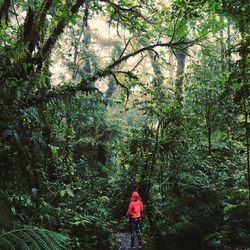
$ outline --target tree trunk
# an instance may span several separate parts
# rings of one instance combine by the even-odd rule
[[[177,67],[176,76],[176,98],[179,105],[180,106],[182,106],[183,102],[183,89],[184,71],[185,67],[186,53],[186,49],[181,49],[176,52]]]
[[[206,103],[206,112],[205,116],[206,124],[207,133],[208,145],[208,155],[211,155],[212,141],[211,143],[212,130],[211,119],[211,115],[210,110],[209,103]]]
[[[249,113],[247,109],[247,100],[244,100],[244,111],[245,127],[245,133],[246,149],[247,165],[247,171],[248,187],[249,191],[248,195],[249,207],[250,205],[250,148],[249,133],[249,128],[250,124],[248,120]]]
[[[226,56],[227,62],[227,70],[230,71],[231,71],[231,30],[230,23],[231,25],[230,19],[228,16],[227,21],[227,41],[226,39],[227,47],[227,52]]]
[[[225,64],[225,51],[224,38],[223,31],[221,28],[220,33],[220,39],[221,55],[221,64],[222,70],[224,73],[225,67],[226,69]]]
[[[149,55],[151,62],[153,70],[155,77],[154,82],[153,82],[155,87],[160,86],[163,84],[163,78],[160,66],[155,59],[155,53],[151,50],[149,50]],[[148,41],[144,39],[142,39],[141,42],[144,47],[145,45],[145,47],[150,45]]]
[[[113,94],[115,90],[116,84],[116,82],[113,76],[109,78],[109,80],[108,89],[106,91],[104,96],[106,104],[111,104],[110,99]],[[116,45],[115,47],[114,45],[114,48],[112,52],[112,57],[117,58],[117,56],[118,56],[122,53],[122,49],[120,45]]]
[[[11,4],[11,0],[4,0],[0,8],[0,23],[3,17],[4,19],[5,17],[5,21],[7,24],[8,20],[8,12]]]

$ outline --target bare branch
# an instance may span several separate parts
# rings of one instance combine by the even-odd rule
[[[144,6],[138,5],[133,6],[129,8],[127,8],[122,6],[109,1],[108,1],[110,5],[114,7],[115,11],[123,18],[127,20],[132,20],[133,17],[129,18],[125,16],[122,14],[123,12],[127,13],[130,12],[134,14],[139,17],[140,17],[145,21],[151,24],[154,22],[152,22],[147,18],[142,15],[139,10],[136,9],[140,9]]]
[[[133,35],[132,37],[130,37],[126,43],[124,48],[119,57],[120,59],[122,57],[127,48],[131,41],[134,37]]]
[[[144,47],[128,54],[119,58],[114,62],[107,67],[107,69],[111,69],[120,64],[120,63],[145,51],[152,50],[157,47],[168,47],[170,48],[175,47],[179,47],[185,45],[187,46],[185,47],[189,47],[193,45],[194,45],[197,40],[193,40],[195,41],[182,41],[163,43],[158,43]]]
[[[125,89],[126,93],[126,97],[125,108],[129,99],[129,93],[130,95],[129,90],[129,88],[120,82],[114,73],[112,73],[112,77],[113,75],[115,82],[116,80],[117,85],[118,85]]]
[[[178,22],[179,18],[179,13],[177,16],[176,22],[174,24],[173,34],[170,41],[171,42],[175,40],[175,36]]]
[[[15,8],[15,4],[12,0],[12,5],[13,11],[11,11],[12,13],[15,17],[17,24],[18,27],[20,27],[20,24],[18,19],[18,15]]]
[[[131,72],[135,70],[144,59],[146,56],[144,55],[145,56],[142,55],[141,59],[138,61],[136,65],[132,68]]]

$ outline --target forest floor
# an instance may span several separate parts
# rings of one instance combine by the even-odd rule
[[[130,233],[128,232],[119,232],[121,233],[117,233],[117,244],[115,248],[115,250],[127,250],[131,249],[130,246],[131,246],[131,242]]]
[[[131,246],[131,239],[130,232],[119,232],[121,233],[117,233],[117,244],[115,248],[115,250],[130,250],[132,249]],[[141,249],[147,250],[148,248],[146,246],[145,241],[143,241],[143,248]],[[137,239],[135,243],[136,248],[132,248],[134,249],[138,249],[139,250],[138,245]]]

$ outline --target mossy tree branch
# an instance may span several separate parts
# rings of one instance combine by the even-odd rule
[[[77,92],[82,92],[87,93],[99,91],[97,88],[91,88],[91,83],[95,82],[99,79],[110,76],[115,74],[114,69],[123,62],[137,55],[147,51],[151,51],[156,48],[159,47],[178,48],[176,47],[182,46],[189,47],[195,44],[198,40],[188,41],[183,41],[181,40],[176,42],[162,43],[158,43],[144,47],[120,57],[116,60],[103,69],[98,70],[92,75],[86,78],[83,78],[80,83],[73,86],[66,87],[64,86],[56,87],[52,89],[45,94],[39,94],[35,96],[30,97],[23,102],[21,106],[26,107],[35,106],[41,103],[45,103],[49,101],[54,98],[62,96],[66,96],[71,94],[75,94]],[[128,77],[129,75],[128,71],[127,73]]]

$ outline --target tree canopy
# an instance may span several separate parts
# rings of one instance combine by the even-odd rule
[[[138,191],[145,205],[143,232],[146,249],[196,250],[205,249],[250,249],[250,125],[250,38],[250,3],[246,0],[192,0],[102,0],[98,1],[82,0],[0,0],[0,118],[0,228],[4,231],[0,236],[0,249],[110,249],[119,248],[118,232],[129,231],[126,211],[132,191]]]

